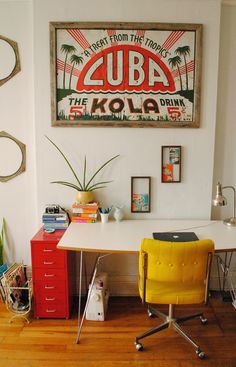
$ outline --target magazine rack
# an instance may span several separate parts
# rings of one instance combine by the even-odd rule
[[[15,318],[23,318],[28,324],[29,322],[28,316],[31,310],[32,288],[32,283],[31,276],[29,276],[27,266],[22,264],[15,264],[11,267],[10,267],[8,271],[4,273],[3,278],[4,276],[4,285],[6,296],[5,300],[6,306],[9,311],[14,314],[8,322],[12,322]]]

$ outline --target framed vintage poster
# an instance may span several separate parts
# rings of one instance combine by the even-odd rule
[[[151,209],[151,177],[149,176],[132,176],[131,179],[131,212],[134,213],[149,213]]]
[[[181,182],[181,146],[162,146],[162,176],[161,174],[162,179],[162,183],[168,183]]]
[[[141,127],[199,127],[200,107],[201,50],[202,36],[202,24],[130,23],[78,23],[50,22],[51,87],[52,126],[80,126]]]

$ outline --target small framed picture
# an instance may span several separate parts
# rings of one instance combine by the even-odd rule
[[[149,176],[132,176],[131,179],[131,212],[134,213],[149,213],[151,210],[150,201],[151,203],[151,177]]]
[[[162,183],[174,183],[181,182],[181,146],[162,146]]]

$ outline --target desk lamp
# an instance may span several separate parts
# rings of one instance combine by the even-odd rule
[[[233,191],[233,196],[234,200],[233,207],[233,217],[227,218],[223,220],[223,223],[228,226],[236,226],[235,209],[235,202],[236,204],[235,195],[235,188],[232,186],[226,186],[222,187],[222,186],[218,181],[216,188],[216,195],[212,202],[213,206],[223,206],[227,205],[227,201],[225,197],[224,195],[223,197],[222,191],[225,189],[232,189]]]

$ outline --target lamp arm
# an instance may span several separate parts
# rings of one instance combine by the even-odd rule
[[[236,191],[234,187],[232,186],[226,186],[222,187],[222,191],[224,189],[228,189],[229,188],[233,190],[234,197],[233,208],[233,218],[235,218],[235,213],[236,199]]]

